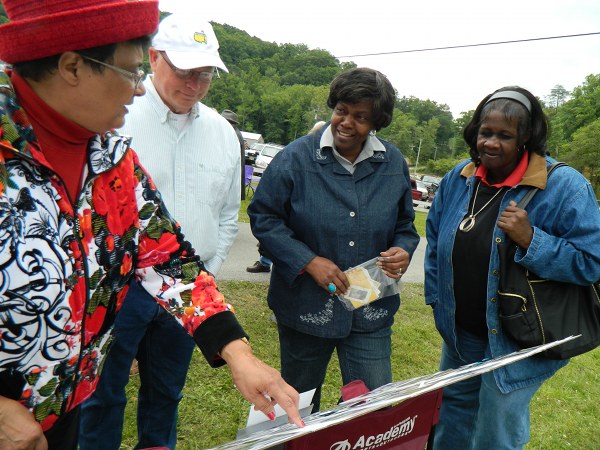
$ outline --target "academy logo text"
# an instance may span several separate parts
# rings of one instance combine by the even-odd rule
[[[409,417],[393,426],[384,433],[373,435],[361,435],[353,445],[348,439],[336,442],[330,446],[329,450],[370,450],[379,448],[384,446],[395,440],[405,436],[409,434],[413,431],[417,416]]]

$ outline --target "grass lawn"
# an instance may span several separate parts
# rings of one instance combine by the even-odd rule
[[[547,382],[538,393],[531,404],[531,440],[526,449],[600,449],[600,436],[596,428],[600,414],[600,348],[573,359],[570,364]],[[195,351],[179,412],[178,435],[178,450],[205,449],[234,439],[238,429],[244,427],[250,405],[236,391],[226,368],[212,369],[206,364],[199,351]],[[396,381],[432,373],[437,370],[441,341],[434,326],[430,308],[424,305],[422,284],[407,284],[401,288],[402,305],[393,328],[392,358],[394,380]],[[220,288],[228,299],[235,304],[239,320],[250,335],[255,353],[272,366],[279,367],[277,327],[269,318],[270,312],[266,305],[267,284],[241,281],[228,281],[220,283]],[[124,436],[121,448],[130,450],[135,443],[135,423],[136,391],[139,381],[138,376],[132,376],[127,391],[129,401],[126,410]],[[322,409],[332,408],[337,402],[341,380],[335,359],[330,365],[323,390]]]
[[[600,449],[600,436],[596,428],[600,412],[600,348],[578,357],[544,384],[531,403],[531,440],[526,448],[530,450],[579,449]],[[238,429],[244,427],[250,405],[236,392],[227,368],[211,369],[199,352],[195,351],[179,410],[178,433],[178,450],[200,450],[234,440]],[[393,327],[392,348],[393,380],[397,381],[437,372],[441,344],[441,340],[434,326],[430,308],[424,304],[422,284],[406,284],[401,291],[402,305]],[[266,304],[267,284],[242,281],[224,281],[219,284],[220,289],[235,306],[238,318],[251,337],[254,353],[273,367],[279,367],[279,348],[276,325],[269,319],[271,313]],[[131,377],[127,390],[128,402],[126,410],[122,449],[131,449],[136,443],[135,412],[139,379],[137,375]],[[322,395],[322,409],[328,409],[336,404],[340,394],[341,378],[335,356],[329,367]],[[424,236],[427,213],[416,211],[415,225],[419,235]],[[240,222],[249,222],[246,211],[250,200],[242,201],[239,218]]]

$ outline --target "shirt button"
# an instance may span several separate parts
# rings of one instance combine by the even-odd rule
[[[349,244],[349,246],[353,247],[355,245],[354,241],[350,241]]]
[[[499,274],[498,270],[493,270],[493,272],[492,272],[494,276],[498,276]]]
[[[349,213],[350,217],[355,217],[355,215],[356,215],[354,211],[352,211]]]
[[[490,332],[491,330],[491,334],[495,335],[497,334],[497,330],[495,329],[491,329]]]
[[[496,302],[496,298],[492,297],[490,300],[490,302],[495,303]]]

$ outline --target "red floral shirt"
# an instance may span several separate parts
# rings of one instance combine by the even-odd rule
[[[109,347],[113,322],[127,291],[128,284],[134,276],[174,317],[196,340],[207,358],[214,358],[218,346],[244,335],[222,295],[189,244],[184,241],[178,225],[167,212],[150,178],[140,165],[136,154],[129,147],[129,139],[109,133],[91,138],[88,149],[88,173],[75,205],[66,198],[64,186],[50,166],[38,158],[36,137],[26,115],[15,97],[6,74],[0,73],[0,336],[0,395],[16,399],[31,410],[44,429],[49,429],[59,416],[85,400],[94,390],[102,362]],[[205,331],[210,325],[201,326],[209,318],[222,329],[213,343]],[[194,287],[166,298],[165,290],[181,284],[194,283]],[[231,331],[228,339],[223,340],[223,328]]]

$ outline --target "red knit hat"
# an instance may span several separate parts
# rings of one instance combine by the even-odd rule
[[[159,21],[158,0],[2,0],[10,22],[0,26],[0,60],[9,63],[14,63],[42,58],[62,53],[120,42],[154,33]]]

